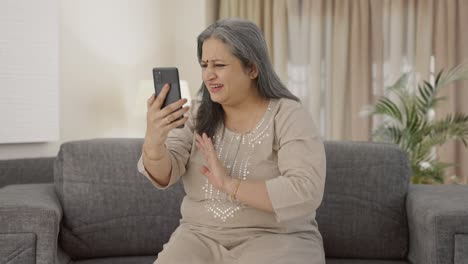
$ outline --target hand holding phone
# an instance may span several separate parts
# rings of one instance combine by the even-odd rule
[[[177,67],[165,67],[163,68],[153,68],[153,76],[156,96],[159,96],[165,84],[169,84],[170,88],[167,94],[163,104],[160,109],[162,109],[171,104],[181,99],[181,93],[179,76]],[[183,125],[176,127],[179,128],[183,128]],[[177,119],[178,120],[182,118],[182,116]],[[171,121],[172,122],[176,120]]]

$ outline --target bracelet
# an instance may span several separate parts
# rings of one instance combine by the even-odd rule
[[[237,180],[236,187],[234,191],[231,195],[231,200],[232,202],[237,201],[237,193],[239,189],[241,183],[241,179],[235,179]]]

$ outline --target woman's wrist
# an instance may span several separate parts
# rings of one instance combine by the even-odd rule
[[[144,144],[142,150],[142,152],[144,157],[149,160],[154,161],[158,161],[162,160],[165,156],[166,152],[164,145],[162,146],[162,150],[156,151],[148,151]]]
[[[231,176],[227,182],[225,189],[225,193],[230,196],[231,201],[237,201],[237,196],[239,188],[241,183],[241,179],[237,178],[233,178]]]

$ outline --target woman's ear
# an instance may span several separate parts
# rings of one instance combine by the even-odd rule
[[[250,66],[249,73],[249,77],[252,79],[256,79],[258,75],[258,68],[256,64],[252,63]]]

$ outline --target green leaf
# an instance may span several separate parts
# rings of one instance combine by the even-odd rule
[[[399,121],[401,121],[402,114],[401,113],[396,104],[389,99],[384,97],[383,97],[376,103],[375,110],[374,110],[376,114],[381,114]]]
[[[435,85],[433,86],[437,87],[439,85],[440,79],[442,75],[443,71],[443,69],[441,69],[437,75],[435,79]]]
[[[373,140],[394,143],[407,153],[411,163],[412,177],[411,182],[416,183],[444,183],[444,170],[452,164],[440,163],[434,153],[435,148],[444,144],[450,140],[459,140],[468,148],[468,115],[463,113],[457,113],[435,120],[428,120],[428,114],[431,109],[435,110],[439,103],[447,98],[437,95],[440,89],[454,81],[468,79],[468,63],[459,65],[448,70],[442,70],[437,74],[433,85],[427,81],[423,81],[415,87],[414,92],[410,92],[408,81],[412,73],[405,73],[391,86],[386,88],[385,96],[381,97],[376,103],[371,114],[382,116],[384,121],[373,132]],[[431,164],[430,169],[420,169],[421,162],[427,162]]]
[[[401,75],[401,76],[394,84],[389,87],[386,88],[386,90],[390,92],[400,90],[406,90],[406,89],[411,73],[405,73]]]

